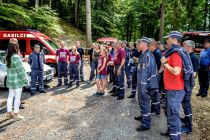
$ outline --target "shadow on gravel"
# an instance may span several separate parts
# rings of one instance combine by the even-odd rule
[[[93,82],[90,84],[86,83],[81,85],[80,88],[82,90],[89,88],[93,88],[91,87],[95,86],[95,84],[97,83]]]
[[[0,133],[4,132],[5,131],[7,126],[9,126],[18,121],[20,120],[13,120],[11,121],[6,123],[2,125],[0,125]],[[6,119],[2,121],[1,122],[0,124],[4,122],[9,121],[11,119]]]

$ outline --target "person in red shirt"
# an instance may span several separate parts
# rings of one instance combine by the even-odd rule
[[[182,59],[180,55],[176,52],[175,52],[167,58],[163,57],[161,58],[161,62],[165,69],[164,70],[164,78],[163,76],[164,81],[164,85],[166,92],[166,104],[167,116],[168,128],[168,132],[164,133],[161,134],[165,136],[170,136],[170,140],[180,140],[181,138],[181,123],[180,119],[181,107],[181,103],[183,99],[185,94],[184,87],[183,70]],[[176,31],[172,31],[169,36],[165,37],[167,38],[167,43],[169,47],[169,49],[172,47],[181,47],[182,35],[180,32]]]
[[[62,41],[60,43],[60,50],[59,48],[56,52],[56,58],[58,69],[58,83],[57,87],[58,87],[62,85],[62,76],[64,76],[64,81],[65,85],[68,85],[67,70],[67,62],[68,58],[70,55],[70,54],[69,50],[65,48],[65,43],[66,42]]]
[[[102,47],[100,51],[100,55],[98,59],[97,74],[96,79],[97,91],[96,95],[99,96],[103,96],[105,92],[105,90],[107,83],[107,60],[108,62],[107,55],[107,49],[104,47]]]
[[[121,100],[124,99],[125,92],[124,77],[124,73],[125,69],[124,64],[125,66],[126,53],[124,49],[122,47],[122,43],[123,42],[119,41],[115,44],[115,56],[114,60],[115,70],[115,82],[116,82],[114,94],[113,92],[112,96],[118,96],[117,100]]]
[[[73,47],[69,57],[69,72],[70,78],[69,87],[73,87],[72,86],[74,79],[76,82],[76,86],[78,89],[79,85],[79,67],[80,55],[77,51],[77,48],[75,47]]]

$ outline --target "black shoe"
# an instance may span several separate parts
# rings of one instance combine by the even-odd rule
[[[127,86],[127,88],[131,88],[131,86]]]
[[[110,96],[114,96],[115,97],[119,95],[115,93],[114,93]]]
[[[114,93],[114,90],[111,90],[107,93]]]
[[[21,101],[21,104],[25,104],[25,102],[23,101]]]
[[[202,94],[201,97],[207,97],[207,94]]]
[[[19,109],[25,109],[25,108],[22,104],[21,106],[20,104]]]
[[[81,80],[81,82],[85,82],[85,80]]]
[[[140,127],[136,128],[136,131],[145,131],[151,129],[146,127],[145,127],[141,125]]]
[[[200,92],[197,94],[195,95],[197,96],[202,96],[204,94]]]
[[[104,96],[104,93],[101,92],[97,94],[97,97],[101,97]]]
[[[142,116],[137,116],[139,117],[135,117],[135,120],[140,121],[142,120]]]
[[[72,83],[71,81],[68,85],[68,88],[71,88],[72,87]]]
[[[58,84],[57,87],[63,86],[62,85],[62,84]]]
[[[170,136],[169,132],[163,132],[165,133],[160,133],[161,136],[170,137]]]
[[[33,93],[32,91],[31,96],[35,96],[36,93]]]
[[[119,100],[125,99],[124,98],[124,96],[120,96],[116,99]]]
[[[80,87],[78,83],[76,86],[76,88],[79,88]]]
[[[39,92],[41,93],[48,93],[44,90],[43,90],[41,91]]]
[[[65,82],[65,86],[68,86],[70,84],[66,83]]]
[[[126,98],[135,98],[135,95],[130,95]]]

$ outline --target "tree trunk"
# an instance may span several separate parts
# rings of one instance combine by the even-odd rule
[[[91,26],[91,5],[90,0],[86,0],[86,35],[87,37],[86,44],[87,42],[86,47],[90,47],[92,43],[92,39]]]
[[[49,7],[53,6],[52,5],[52,0],[49,0]]]
[[[80,4],[80,0],[75,0],[75,25],[78,29],[79,25],[79,16]]]
[[[208,29],[210,27],[207,27],[207,24],[209,23],[207,23],[209,19],[208,20],[209,13],[208,0],[205,0],[205,4],[204,15],[204,21],[205,19],[204,24],[204,28],[203,26],[204,31]]]
[[[39,4],[39,0],[35,0],[35,10],[38,11]]]
[[[43,6],[43,0],[40,0],[40,6]]]
[[[0,0],[0,3],[2,3],[2,0]]]
[[[165,0],[162,0],[161,7],[161,11],[160,24],[160,29],[159,40],[162,40],[164,32],[164,24],[165,10]]]

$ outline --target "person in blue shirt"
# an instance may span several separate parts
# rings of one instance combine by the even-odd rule
[[[184,124],[184,126],[182,128],[182,133],[191,133],[192,131],[192,111],[191,100],[192,90],[187,91],[189,92],[186,91],[184,98],[182,102],[182,106],[184,111],[185,116],[182,120],[182,121]],[[190,57],[193,67],[193,72],[194,70],[193,77],[195,78],[197,74],[198,68],[198,60],[195,53],[193,52],[195,48],[195,44],[194,41],[190,40],[187,40],[183,42],[183,46],[186,50],[189,53]]]
[[[36,83],[38,78],[39,82],[38,80],[39,85],[39,89],[40,93],[46,93],[45,88],[44,90],[43,76],[44,70],[44,66],[45,58],[43,53],[41,52],[40,51],[40,46],[37,44],[34,45],[34,50],[29,56],[29,60],[28,64],[29,63],[31,67],[31,94],[32,96],[36,94]]]
[[[201,51],[200,56],[199,67],[198,72],[199,84],[200,86],[199,93],[195,95],[197,96],[206,97],[208,95],[209,83],[210,79],[209,77],[210,73],[209,75],[210,69],[210,39],[206,39],[208,40],[205,40],[204,45],[203,43],[204,49]]]
[[[81,60],[79,70],[80,80],[81,82],[85,82],[84,79],[83,67],[84,63],[84,56],[85,54],[83,49],[80,45],[80,42],[78,41],[75,42],[77,50],[77,51],[80,55]]]

